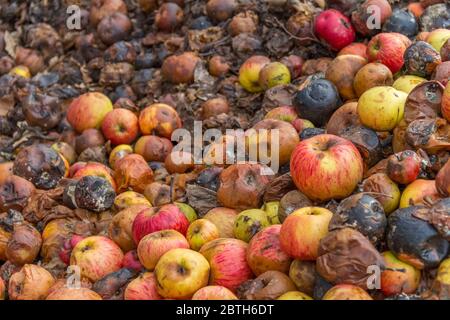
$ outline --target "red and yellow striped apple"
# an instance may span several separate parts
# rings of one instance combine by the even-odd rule
[[[326,134],[321,134],[305,140],[298,144],[292,154],[290,162],[290,169],[293,181],[299,190],[312,200],[319,201],[324,201],[332,199],[341,199],[350,195],[362,178],[363,174],[363,160],[357,148],[349,141],[334,135]]]

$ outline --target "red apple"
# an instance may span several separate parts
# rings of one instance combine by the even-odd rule
[[[238,299],[235,294],[225,287],[221,286],[207,286],[200,289],[192,296],[192,300],[236,300]]]
[[[332,199],[341,199],[350,195],[362,178],[363,174],[363,161],[361,156],[356,147],[348,140],[329,134],[321,134],[305,140],[298,144],[292,154],[290,164],[290,169],[293,181],[299,190],[312,200],[326,201]]]
[[[260,231],[250,240],[247,252],[247,261],[254,274],[257,276],[267,271],[273,270],[288,273],[290,268],[291,260],[288,254],[281,250],[280,235],[281,225],[278,224],[267,227]]]
[[[339,51],[340,50],[354,41],[356,36],[355,31],[349,19],[340,12],[333,9],[329,9],[322,12],[315,18],[314,25],[314,31],[317,36],[335,51]]]
[[[102,298],[99,294],[92,290],[88,288],[82,287],[79,288],[75,287],[67,287],[63,286],[53,291],[47,296],[46,300],[71,300],[69,301],[78,300],[82,301],[91,300],[102,300]]]
[[[404,63],[404,53],[406,49],[411,43],[409,39],[403,35],[398,33],[380,33],[373,37],[368,44],[367,53],[370,62],[379,62],[387,66],[391,71],[394,74],[399,71],[402,67]]]
[[[189,226],[189,221],[176,204],[168,204],[158,208],[147,208],[140,212],[136,217],[133,223],[132,230],[133,238],[136,244],[139,244],[142,238],[148,234],[158,231],[172,229],[179,232],[184,236]]]
[[[362,57],[366,59],[367,60],[368,59],[367,52],[367,44],[355,42],[348,45],[341,49],[337,55],[337,56],[350,54],[351,55],[357,55]]]
[[[172,249],[179,248],[189,248],[189,244],[185,237],[180,233],[174,230],[162,230],[160,231],[154,232],[143,237],[140,241],[138,245],[137,252],[139,260],[146,269],[152,272],[162,255]]]
[[[73,177],[79,169],[83,168],[88,163],[84,162],[76,162],[70,166],[69,171],[69,177]]]
[[[70,261],[70,265],[77,265],[81,270],[81,275],[94,282],[100,279],[109,273],[117,271],[121,268],[124,255],[120,248],[109,238],[101,236],[91,236],[84,239],[77,244],[72,251]]]
[[[105,117],[102,123],[102,127],[101,127],[103,134],[107,140],[110,140],[113,145],[125,144],[129,144],[133,142],[136,138],[139,132],[138,119],[136,115],[131,111],[127,109],[122,108],[118,108],[109,112]]]
[[[234,292],[240,284],[254,277],[246,259],[248,244],[238,239],[230,239],[220,238],[209,242],[202,246],[200,252],[208,261],[211,267],[210,280],[210,284],[223,286]]]
[[[122,267],[137,271],[138,272],[142,270],[144,268],[143,267],[139,260],[136,250],[131,250],[124,255],[124,258],[122,263]]]
[[[301,260],[313,260],[317,259],[320,240],[328,234],[328,226],[333,214],[332,212],[324,208],[318,207],[305,207],[295,211],[288,216],[282,224],[279,237],[280,241],[281,249],[293,258]]]
[[[67,119],[70,124],[76,131],[80,133],[87,129],[94,128],[98,129],[100,128],[106,114],[113,110],[113,105],[109,98],[103,94],[98,92],[90,92],[82,95],[72,101],[67,111]]]
[[[135,279],[130,282],[127,286],[124,293],[124,300],[159,300],[164,299],[157,293],[157,284],[156,279],[154,273],[150,272],[146,272],[141,274]]]
[[[402,184],[408,184],[416,180],[420,172],[422,159],[413,151],[409,150],[406,150],[392,155],[388,158],[387,169],[387,173],[389,177],[395,182]]]
[[[59,253],[59,258],[67,265],[71,264],[70,263],[70,259],[71,253],[73,249],[76,245],[79,242],[84,239],[84,237],[77,235],[73,235],[73,236],[65,241],[62,249]]]

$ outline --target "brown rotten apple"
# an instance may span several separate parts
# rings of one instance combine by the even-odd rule
[[[143,157],[137,154],[130,154],[121,159],[116,162],[114,178],[117,183],[117,187],[119,191],[124,191],[129,189],[129,188],[137,192],[144,192],[145,186],[153,182],[153,172]]]
[[[169,139],[151,135],[147,136],[143,136],[138,139],[135,145],[135,153],[141,155],[146,161],[151,162],[151,161],[164,162],[166,158],[171,152],[173,147],[172,143]]]
[[[194,72],[196,67],[200,60],[200,59],[195,53],[191,52],[185,52],[179,55],[173,55],[165,59],[162,65],[161,69],[161,73],[164,79],[165,79],[173,84],[190,83],[194,82]]]
[[[9,280],[8,290],[9,300],[42,300],[46,298],[51,288],[55,281],[54,277],[44,268],[33,264],[26,264],[17,272],[13,274]]]
[[[243,210],[247,209],[260,207],[262,204],[262,197],[264,193],[265,187],[270,181],[269,176],[261,175],[261,173],[264,168],[261,164],[236,164],[224,169],[220,175],[220,186],[217,193],[217,197],[220,203],[227,207],[239,210]]]
[[[292,153],[290,164],[291,175],[294,182],[301,192],[302,192],[312,200],[326,201],[332,199],[341,199],[346,197],[351,194],[362,178],[363,174],[363,163],[362,158],[356,147],[348,140],[329,134],[322,134],[300,142]]]
[[[333,214],[332,212],[324,208],[316,207],[306,207],[297,210],[287,217],[281,226],[280,235],[280,242],[282,250],[288,254],[293,258],[303,260],[313,260],[317,259],[320,240],[328,234],[328,226]]]

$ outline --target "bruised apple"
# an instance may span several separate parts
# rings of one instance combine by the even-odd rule
[[[144,158],[140,155],[136,154],[130,154],[116,162],[114,178],[117,183],[117,188],[119,192],[124,191],[131,189],[134,191],[141,193],[144,191],[146,185],[150,184],[153,180],[153,171],[148,165]]]
[[[385,251],[382,255],[386,263],[387,269],[382,272],[381,277],[381,290],[385,296],[390,296],[402,293],[411,294],[415,292],[419,286],[421,273],[415,267],[397,259],[393,253],[389,251]]]
[[[423,204],[438,200],[442,197],[437,190],[435,180],[431,180],[417,179],[406,187],[401,195],[399,207],[404,208],[411,206],[423,205]]]
[[[9,300],[42,300],[46,298],[50,289],[55,282],[54,277],[47,270],[40,266],[32,264],[26,264],[17,272],[13,274],[9,280],[8,291]]]

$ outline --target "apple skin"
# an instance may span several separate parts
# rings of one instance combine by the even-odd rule
[[[160,162],[164,162],[166,158],[171,152],[173,148],[173,144],[169,139],[153,135],[147,135],[139,138],[136,142],[134,147],[135,153],[141,155],[147,162],[154,161]]]
[[[289,84],[291,81],[291,75],[290,71],[287,66],[286,66],[280,62],[271,62],[262,68],[259,74],[259,83],[262,88],[266,90],[270,88],[274,87],[278,85]]]
[[[113,177],[112,178],[112,173],[111,169],[104,165],[100,163],[94,162],[90,162],[80,168],[73,174],[72,178],[78,180],[86,176],[95,176],[103,178],[109,182],[115,191],[117,191],[117,186],[115,181]]]
[[[138,258],[136,250],[131,250],[126,253],[122,262],[122,267],[125,268],[133,270],[137,272],[140,272],[143,268],[143,267]]]
[[[207,286],[200,289],[192,296],[192,300],[238,300],[238,299],[235,294],[225,287],[221,286]]]
[[[315,18],[314,25],[314,31],[316,35],[333,49],[333,50],[338,51],[350,44],[354,41],[356,36],[355,31],[349,19],[340,12],[333,9],[329,9],[322,12]]]
[[[411,44],[410,40],[406,37],[398,33],[380,33],[376,35],[369,41],[367,49],[367,55],[369,59],[369,62],[377,61],[382,63],[388,67],[393,74],[397,73],[402,67],[404,63],[404,53],[407,47]]]
[[[157,286],[156,279],[154,273],[150,272],[146,272],[141,274],[136,278],[129,283],[126,288],[124,294],[124,300],[162,300],[163,298],[157,291]]]
[[[133,223],[132,229],[133,239],[137,245],[145,235],[158,231],[172,229],[179,232],[184,236],[189,226],[189,221],[180,209],[175,204],[168,204],[158,208],[148,208],[141,211],[136,217]]]
[[[419,285],[421,277],[421,272],[413,266],[406,263],[396,258],[394,254],[389,251],[381,253],[386,263],[387,268],[397,269],[399,271],[388,270],[384,270],[381,274],[381,290],[385,296],[390,296],[402,293],[410,294],[414,293],[417,289]]]
[[[147,207],[151,207],[151,204],[145,196],[141,194],[134,191],[126,191],[117,195],[114,201],[114,206],[116,209],[120,211],[135,205],[146,205]]]
[[[248,243],[255,234],[266,227],[270,226],[270,223],[266,212],[260,209],[249,209],[247,210],[241,211],[237,217],[234,228],[234,235],[236,239],[242,240]]]
[[[103,94],[98,92],[89,92],[91,93],[86,93],[73,100],[67,111],[67,119],[71,126],[79,133],[83,132],[84,130],[94,128],[99,129],[107,113],[113,110],[113,105],[109,98]]]
[[[446,86],[443,93],[441,105],[441,111],[443,116],[446,120],[450,122],[450,80],[446,85]]]
[[[363,289],[357,286],[348,284],[340,284],[333,287],[326,292],[322,299],[323,300],[373,300],[373,298]]]
[[[255,124],[252,129],[257,131],[250,130],[246,132],[246,146],[247,150],[258,150],[258,159],[263,155],[260,155],[261,150],[267,150],[267,154],[270,159],[274,146],[272,146],[272,130],[278,130],[278,135],[279,139],[274,142],[278,144],[278,160],[280,165],[288,163],[293,150],[300,140],[298,133],[292,124],[288,123],[285,121],[274,119],[264,119]],[[260,130],[267,130],[266,135],[258,130]]]
[[[275,108],[271,110],[265,115],[264,119],[273,119],[285,121],[292,124],[294,120],[298,118],[298,115],[294,107],[290,106],[281,106]]]
[[[210,266],[206,258],[198,252],[188,249],[177,248],[169,251],[162,256],[155,268],[155,273],[158,293],[165,298],[174,299],[190,299],[196,291],[207,285],[210,273]]]
[[[290,162],[290,169],[293,181],[299,190],[307,196],[310,200],[324,201],[332,199],[341,199],[350,195],[362,178],[363,174],[363,160],[357,148],[349,141],[334,135],[326,134],[321,134],[300,142],[293,151]]]
[[[99,236],[91,236],[84,239],[77,244],[72,251],[70,259],[70,264],[79,266],[81,270],[81,275],[89,279],[90,281],[95,282],[108,274],[116,271],[121,268],[124,255],[120,247],[107,237]]]
[[[270,63],[270,59],[264,56],[260,56],[256,55],[249,58],[242,64],[239,70],[239,82],[242,87],[247,91],[253,93],[264,91],[263,90],[259,83],[259,74],[262,68],[266,65]]]
[[[400,91],[402,91],[408,94],[418,85],[426,81],[428,81],[424,78],[412,75],[403,75],[396,79],[392,85],[392,87]]]
[[[354,55],[357,55],[367,60],[368,60],[367,51],[367,44],[355,42],[348,45],[341,49],[337,55],[337,56],[350,54]]]
[[[5,296],[6,288],[3,280],[0,276],[0,300],[4,300],[5,298]]]
[[[210,210],[203,218],[208,220],[214,223],[218,229],[220,238],[234,238],[234,226],[238,213],[239,212],[234,209],[222,207],[218,207]]]
[[[119,160],[128,155],[133,153],[133,149],[131,145],[125,144],[121,144],[113,148],[110,154],[108,159],[110,167],[113,169],[115,168],[115,163]]]
[[[432,45],[437,52],[440,52],[440,50],[444,44],[450,37],[450,30],[440,28],[442,29],[436,29],[430,32],[426,40],[428,43]]]
[[[202,246],[200,253],[209,261],[211,268],[210,281],[208,282],[212,285],[218,285],[223,286],[234,292],[235,292],[239,285],[248,280],[253,278],[253,274],[246,260],[248,244],[238,239],[224,238],[220,238],[209,242]]]
[[[247,252],[247,261],[254,274],[257,276],[267,271],[273,270],[288,273],[290,266],[292,260],[289,255],[282,251],[280,241],[280,235],[281,225],[278,224],[267,227],[260,231],[250,240]]]
[[[141,132],[145,135],[156,134],[162,137],[170,139],[173,132],[175,130],[182,127],[182,123],[180,118],[176,110],[172,107],[166,104],[161,103],[157,103],[149,106],[142,110],[139,116],[139,125]]]
[[[121,249],[125,252],[135,249],[136,245],[133,239],[132,234],[132,228],[134,220],[139,213],[143,210],[150,207],[150,205],[144,204],[136,204],[122,210],[115,214],[112,219],[109,225],[108,232],[109,238],[113,240],[117,244],[121,247]]]
[[[299,291],[291,291],[284,293],[284,294],[277,298],[277,300],[313,300],[311,297],[306,294]]]
[[[214,223],[206,219],[199,219],[191,223],[187,231],[186,237],[192,250],[199,251],[202,246],[206,243],[215,239],[219,238],[219,231]]]
[[[78,300],[82,301],[93,300],[103,300],[101,296],[93,290],[83,287],[77,288],[65,287],[61,287],[50,293],[46,298],[46,300],[53,300],[57,301],[62,300],[67,300],[71,301]]]
[[[139,260],[144,267],[149,271],[153,271],[160,258],[167,252],[173,249],[178,248],[182,248],[189,249],[189,244],[185,237],[180,233],[174,230],[161,230],[148,234],[141,239],[139,243],[137,248],[137,252]]]
[[[110,140],[113,145],[128,144],[132,143],[137,137],[139,133],[138,119],[136,115],[131,111],[127,109],[122,108],[118,108],[111,111],[107,114],[103,120],[101,128],[104,136],[108,140]]]
[[[421,166],[421,158],[414,152],[410,150],[405,150],[405,151],[391,155],[388,159],[387,168],[387,172],[390,178],[395,182],[402,184],[408,184],[416,180],[420,172]]]
[[[280,241],[281,249],[290,256],[295,259],[304,260],[316,260],[318,256],[318,252],[320,240],[328,234],[328,226],[333,214],[332,212],[324,208],[318,207],[306,207],[304,208],[298,209],[289,215],[282,224],[279,237]]]
[[[430,180],[418,179],[408,185],[404,190],[401,196],[400,201],[399,208],[404,208],[412,206],[424,205],[427,200],[435,201],[441,198],[441,196],[437,190],[435,180]]]

